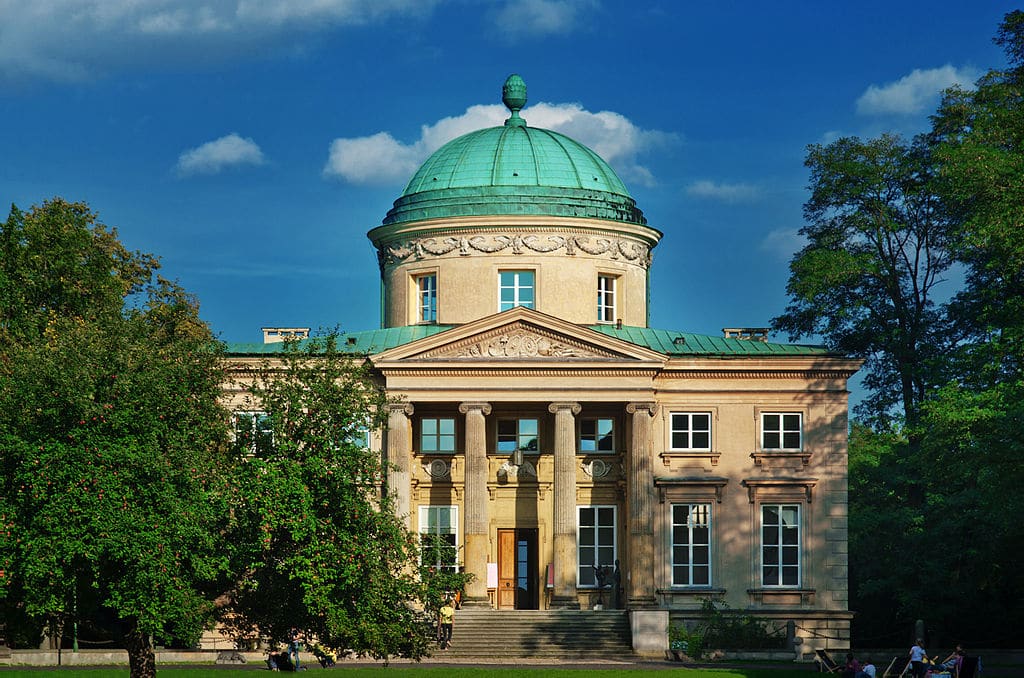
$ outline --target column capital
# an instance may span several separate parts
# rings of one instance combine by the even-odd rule
[[[559,411],[570,410],[573,416],[580,414],[581,408],[581,404],[574,402],[556,402],[549,404],[548,411],[553,414],[557,414]]]
[[[389,403],[386,405],[389,414],[400,414],[404,413],[405,415],[410,416],[414,413],[414,407],[412,403],[404,402],[399,402],[395,403]]]
[[[467,414],[472,411],[481,411],[484,416],[491,414],[491,406],[489,403],[481,402],[466,402],[459,405],[459,412],[463,414]]]
[[[656,415],[659,405],[655,402],[631,402],[626,405],[626,411],[630,414],[634,414],[645,411],[652,417]]]

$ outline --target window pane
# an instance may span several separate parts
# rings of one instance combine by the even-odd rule
[[[598,511],[598,518],[599,524],[609,526],[614,525],[614,509],[610,507],[601,507]]]
[[[584,507],[579,509],[580,523],[581,526],[591,526],[595,525],[596,510],[592,507]]]

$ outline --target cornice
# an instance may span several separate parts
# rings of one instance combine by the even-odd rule
[[[654,378],[658,370],[645,367],[633,369],[622,367],[617,368],[587,367],[556,368],[548,367],[529,367],[521,366],[511,367],[504,364],[494,364],[493,366],[483,365],[454,367],[450,366],[430,367],[411,367],[399,366],[378,368],[383,376],[388,377],[558,377],[639,377]]]

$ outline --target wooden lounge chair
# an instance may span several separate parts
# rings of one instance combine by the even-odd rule
[[[897,665],[897,663],[901,658],[900,654],[893,657],[882,675],[882,678],[895,678],[900,675],[902,675],[902,671],[905,671],[905,667],[901,671]],[[908,661],[907,665],[909,665]]]
[[[826,650],[822,649],[818,649],[816,652],[816,660],[818,664],[819,672],[834,673],[840,672],[842,668]]]

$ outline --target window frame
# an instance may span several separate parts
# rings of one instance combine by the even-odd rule
[[[413,275],[416,299],[415,308],[416,324],[438,324],[438,276],[437,271],[429,271]],[[429,285],[425,288],[424,283],[429,281]]]
[[[275,448],[275,443],[273,425],[270,413],[263,410],[237,410],[232,412],[232,430],[237,451],[248,456],[254,456],[262,452],[272,453]],[[247,433],[250,437],[250,442],[243,451],[239,446],[239,423],[240,417],[251,417],[249,429]],[[269,433],[269,447],[264,447],[261,443],[261,438]],[[261,428],[259,424],[261,420],[268,424]]]
[[[617,432],[616,419],[612,417],[588,417],[579,419],[579,426],[577,440],[577,449],[579,454],[617,454]],[[601,430],[601,421],[610,423],[610,430],[602,436]],[[610,440],[610,448],[601,450],[601,440]],[[585,449],[583,443],[588,440],[592,440],[593,449]],[[593,433],[584,432],[584,427],[590,424],[594,425]]]
[[[791,502],[765,502],[760,504],[759,511],[760,572],[759,579],[763,589],[801,589],[803,577],[803,512],[801,503]],[[783,514],[787,510],[794,510],[796,514],[795,526],[788,526],[784,523]],[[779,518],[777,523],[765,523],[766,511],[774,507]],[[795,543],[787,543],[785,530],[795,530]],[[767,538],[771,527],[777,528],[777,536],[770,544]],[[790,553],[795,553],[795,563],[785,563],[787,548]],[[776,568],[775,583],[771,583],[767,575],[770,568]],[[795,582],[786,583],[786,572],[795,573]],[[770,549],[775,557],[769,558]]]
[[[460,572],[462,568],[459,562],[459,507],[455,505],[420,505],[418,509],[418,523],[419,549],[418,560],[420,566],[434,567],[436,571]],[[453,556],[451,564],[443,564],[440,551],[437,559],[434,563],[424,563],[423,556],[425,550],[423,544],[425,535],[438,536],[451,536],[450,552]],[[447,526],[442,526],[440,520],[430,518],[433,513],[437,518],[443,509],[449,510],[449,520]]]
[[[715,412],[703,410],[672,410],[669,414],[668,434],[669,438],[669,450],[675,451],[700,452],[709,452],[713,449],[714,439],[713,422],[715,418]],[[693,425],[694,416],[703,416],[707,418],[707,430],[696,430]],[[707,445],[699,447],[693,446],[694,434],[707,433]],[[676,447],[676,433],[686,434],[689,445],[682,447]],[[685,429],[676,427],[676,417],[686,417],[688,423]]]
[[[530,455],[539,455],[541,451],[541,436],[540,432],[541,420],[537,417],[504,417],[497,419],[495,426],[495,453],[499,455],[512,455],[518,451]],[[523,432],[523,422],[533,422],[534,429],[532,433],[535,449],[531,449],[523,444],[532,436],[529,431]],[[502,424],[506,425],[512,422],[515,424],[515,433],[502,432]],[[503,442],[509,442],[510,434],[515,444],[513,449],[502,449]]]
[[[618,558],[618,509],[617,505],[597,504],[591,505],[577,505],[576,518],[577,569],[576,578],[576,587],[583,589],[597,589],[597,583],[593,568],[595,564],[614,569],[615,563]],[[594,510],[594,525],[584,526],[582,520],[584,510]],[[601,530],[610,530],[612,544],[608,545],[600,542]],[[610,510],[612,520],[610,525],[601,524],[600,519],[604,510]],[[593,544],[585,545],[583,537],[585,530],[594,530]],[[610,549],[611,553],[610,558],[606,558],[607,562],[602,562],[601,556],[605,553],[601,549]],[[585,552],[590,552],[591,558],[584,559]]]
[[[675,588],[698,589],[709,589],[713,587],[713,556],[714,526],[713,503],[705,501],[680,501],[669,504],[669,541],[670,555],[669,562],[671,587]],[[691,523],[694,510],[702,510],[706,521],[703,528],[706,532],[706,540],[698,543],[694,537],[694,530],[701,528]],[[694,584],[694,570],[703,567],[706,571],[706,583]],[[676,522],[676,508],[687,507],[687,523]],[[704,563],[696,563],[694,559],[694,550],[701,547],[706,550]],[[685,529],[689,538],[686,543],[676,541],[676,529]],[[685,568],[687,575],[687,583],[679,583],[676,578],[677,568]],[[686,548],[687,556],[686,562],[676,561],[677,550],[681,548]]]
[[[537,290],[536,269],[503,269],[498,271],[498,311],[503,312],[519,306],[536,309],[537,305]],[[503,292],[507,289],[512,290],[512,300],[505,302]],[[521,298],[523,290],[529,290],[531,299],[527,303]],[[529,285],[521,284],[520,276],[527,275],[531,278]],[[504,276],[513,275],[512,284],[505,284]]]
[[[458,425],[456,417],[438,416],[421,416],[418,420],[418,453],[425,455],[448,455],[456,453],[458,441]],[[451,432],[444,432],[441,427],[442,422],[451,422]],[[431,450],[426,447],[425,442],[429,437],[436,443]],[[434,422],[434,431],[427,433],[426,422]],[[451,444],[450,450],[442,447],[442,440],[450,440]]]
[[[765,410],[759,412],[760,429],[759,434],[759,450],[766,452],[803,452],[805,445],[805,438],[804,429],[805,413],[798,410]],[[766,420],[770,417],[779,417],[778,428],[769,429]],[[797,417],[797,429],[786,428],[786,419],[790,417]],[[779,437],[779,446],[768,446],[767,435],[775,435]],[[786,444],[786,437],[795,434],[797,438],[797,445],[793,447]]]
[[[614,324],[617,320],[617,310],[618,276],[606,273],[598,273],[597,280],[597,322],[600,324]]]

